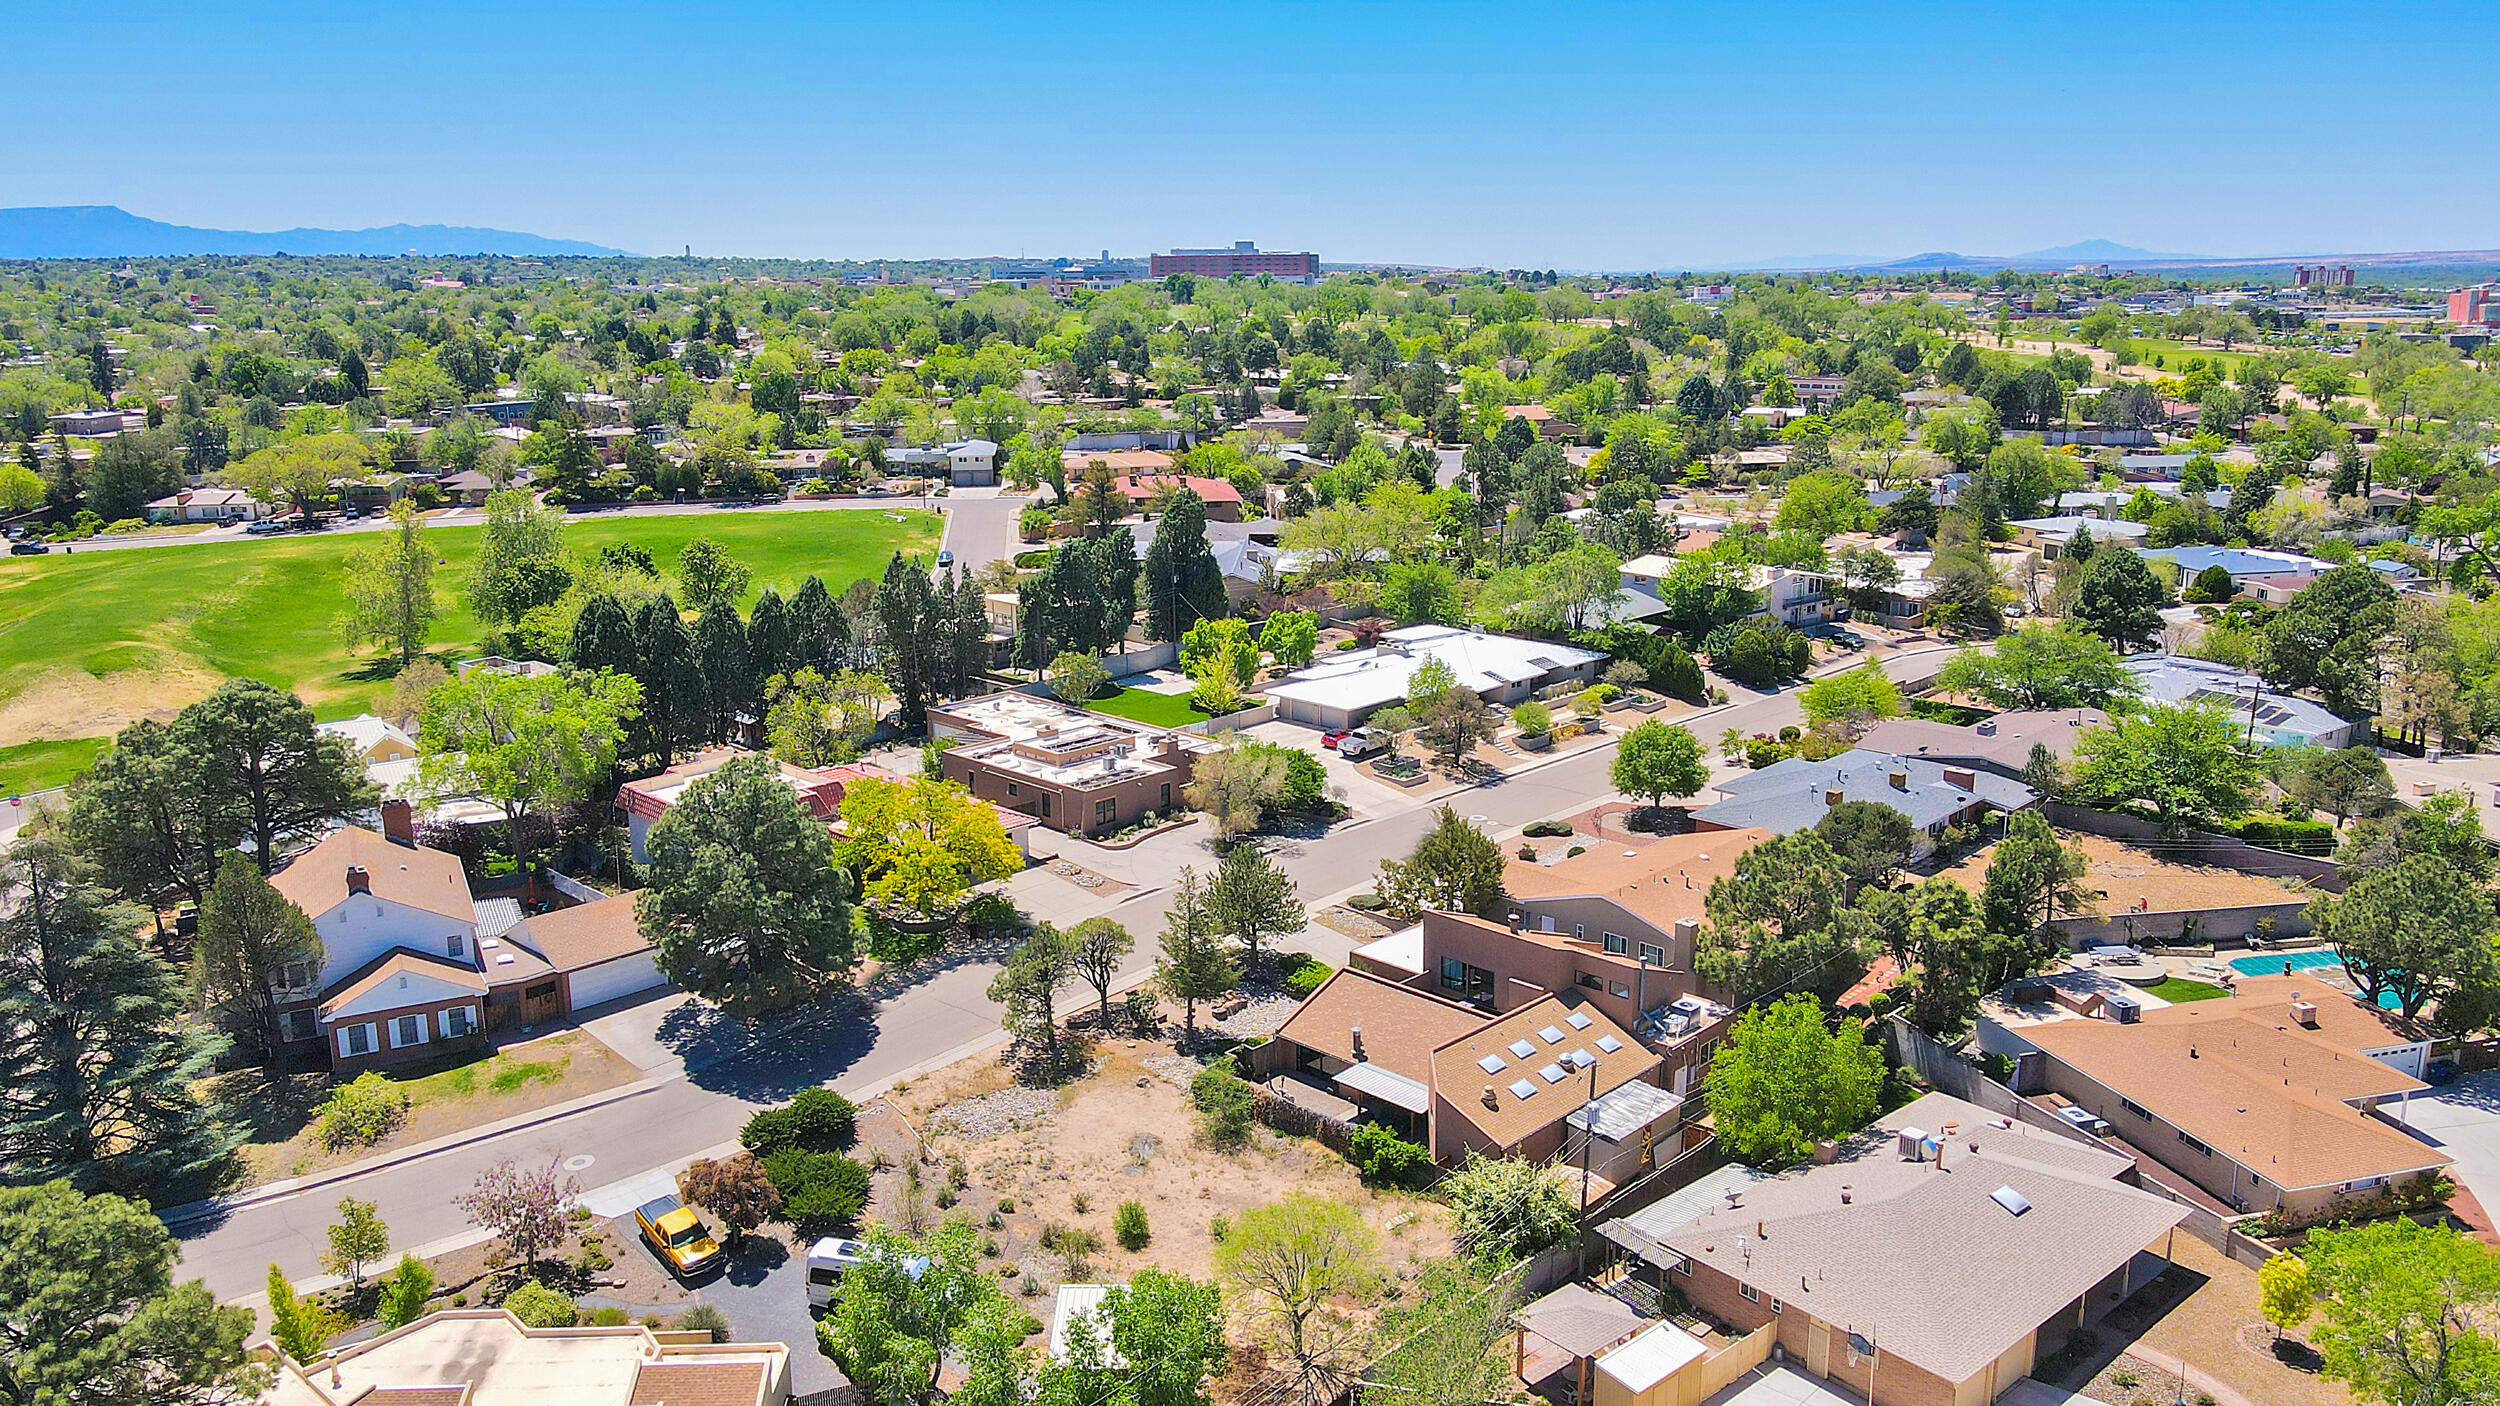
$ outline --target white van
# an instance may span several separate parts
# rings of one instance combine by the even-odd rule
[[[868,1247],[861,1241],[828,1237],[814,1242],[807,1254],[807,1298],[811,1309],[821,1309],[830,1305],[840,1278],[864,1259]]]

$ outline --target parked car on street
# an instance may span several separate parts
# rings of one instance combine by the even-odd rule
[[[245,530],[248,535],[266,535],[288,531],[288,524],[283,520],[272,518],[254,520],[246,526]]]
[[[11,544],[10,551],[12,555],[21,556],[42,555],[50,553],[50,544],[41,541],[28,539],[17,541]]]
[[[716,1269],[724,1263],[720,1246],[695,1211],[675,1196],[661,1196],[640,1205],[634,1214],[641,1235],[672,1272],[683,1279]]]

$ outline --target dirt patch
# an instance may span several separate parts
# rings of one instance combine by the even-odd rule
[[[2271,1330],[2262,1327],[2256,1272],[2183,1232],[2171,1238],[2172,1274],[2182,1274],[2189,1287],[2140,1328],[2115,1313],[2097,1331],[2115,1353],[2086,1383],[2059,1383],[2112,1406],[2130,1406],[2139,1401],[2169,1403],[2177,1394],[2178,1376],[2159,1363],[2184,1362],[2191,1371],[2265,1406],[2350,1406],[2352,1398],[2342,1385],[2318,1374],[2298,1350],[2278,1356],[2271,1346]],[[2192,1380],[2186,1397],[2194,1401],[2198,1389]],[[2119,1385],[2121,1375],[2132,1378],[2132,1385]],[[2248,1342],[2262,1333],[2255,1349]]]
[[[376,1144],[331,1150],[320,1146],[313,1115],[333,1082],[327,1073],[297,1073],[272,1078],[256,1070],[239,1071],[216,1080],[218,1094],[253,1123],[253,1138],[243,1147],[244,1186],[309,1174],[547,1107],[630,1082],[640,1076],[634,1066],[585,1031],[569,1030],[503,1046],[489,1055],[468,1057],[446,1065],[419,1065],[384,1073],[405,1091],[411,1103],[399,1128]]]
[[[931,1163],[923,1170],[924,1218],[966,1210],[981,1224],[1002,1280],[1043,1314],[1041,1296],[1062,1282],[1120,1281],[1149,1266],[1206,1279],[1213,1273],[1213,1224],[1296,1191],[1353,1204],[1379,1235],[1383,1266],[1402,1280],[1450,1251],[1449,1215],[1440,1205],[1417,1197],[1365,1188],[1348,1162],[1311,1139],[1289,1138],[1262,1127],[1240,1153],[1217,1153],[1196,1144],[1196,1118],[1180,1081],[1186,1061],[1167,1040],[1101,1042],[1092,1074],[1057,1091],[1058,1113],[1012,1137],[971,1138],[945,1129],[931,1116],[939,1110],[1006,1089],[1014,1074],[995,1058],[967,1061],[889,1097],[899,1111],[927,1131]],[[1078,1267],[1041,1245],[1044,1228],[1054,1226],[1093,1230],[1106,1246]],[[1146,1210],[1151,1238],[1140,1251],[1119,1249],[1112,1222],[1120,1202],[1134,1200]],[[871,1213],[889,1224],[909,1223],[900,1171],[880,1174]]]
[[[0,704],[0,748],[29,742],[109,735],[142,718],[169,720],[184,706],[208,695],[224,680],[216,672],[185,663],[166,651],[149,651],[151,660],[99,676],[83,670],[50,669],[38,674]]]

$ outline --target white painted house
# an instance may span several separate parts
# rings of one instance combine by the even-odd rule
[[[325,947],[318,972],[291,972],[282,996],[280,1027],[289,1039],[323,1038],[334,1066],[359,1068],[414,1060],[477,1044],[482,1038],[487,987],[478,964],[476,914],[461,861],[450,854],[401,843],[359,826],[336,831],[271,878],[272,885],[310,918]]]

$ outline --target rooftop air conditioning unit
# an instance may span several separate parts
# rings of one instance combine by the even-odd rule
[[[2106,998],[2106,1003],[2117,1022],[2129,1024],[2141,1022],[2142,1008],[2140,1001],[2131,994],[2120,992],[2113,993]]]

